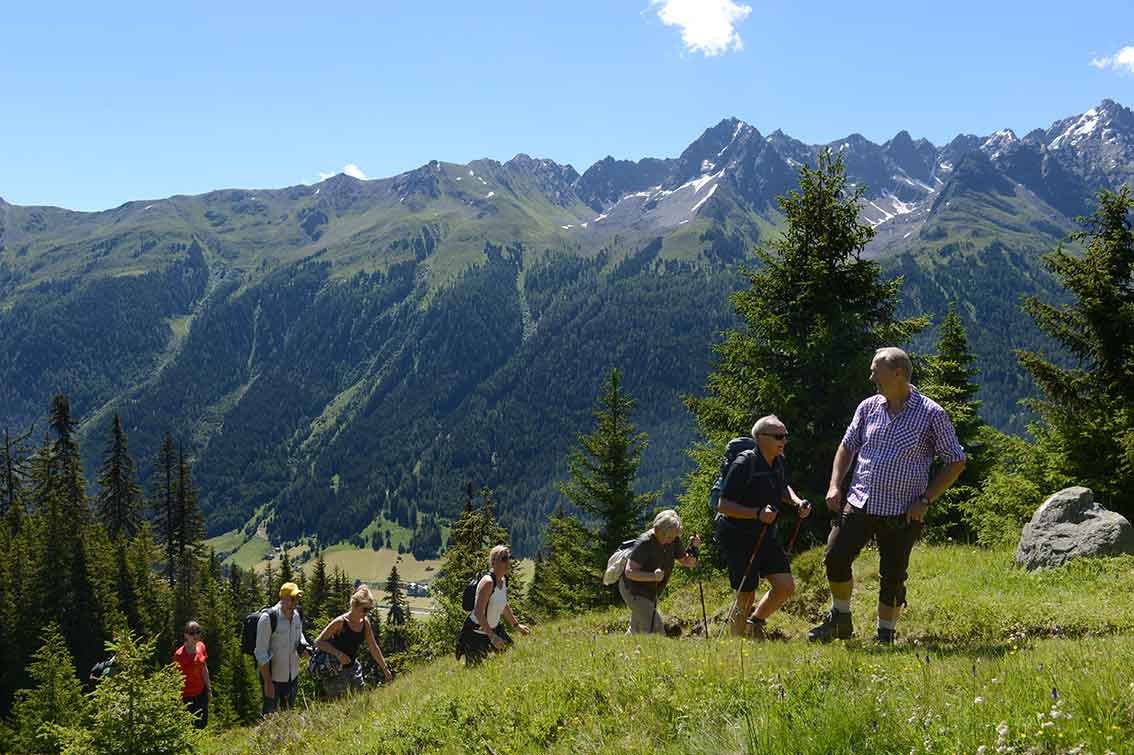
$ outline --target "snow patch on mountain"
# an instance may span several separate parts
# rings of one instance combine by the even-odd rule
[[[696,203],[690,210],[690,214],[695,214],[700,207],[713,196],[719,184],[713,184],[706,196]]]
[[[1094,133],[1101,123],[1099,108],[1091,108],[1082,115],[1063,132],[1052,140],[1048,146],[1052,149],[1057,149],[1068,144],[1073,145]]]

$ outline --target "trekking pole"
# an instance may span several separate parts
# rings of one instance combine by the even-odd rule
[[[747,580],[756,556],[760,549],[763,541],[768,529],[769,525],[765,524],[762,528],[759,534],[740,584],[734,594],[734,600],[726,616],[725,624],[722,628],[721,636],[723,636],[725,629],[731,622],[738,603],[739,594],[743,588]]]
[[[654,633],[655,624],[657,613],[658,591],[658,582],[654,582],[653,612],[651,616],[650,635]]]
[[[703,626],[705,634],[707,640],[711,640],[709,627],[707,621],[707,615],[704,598],[700,564],[699,564],[697,573],[698,579],[698,583],[703,620]]]
[[[803,517],[798,517],[787,547],[787,554],[791,555],[794,549],[795,543],[803,522]]]

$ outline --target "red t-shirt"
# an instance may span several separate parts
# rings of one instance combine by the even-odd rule
[[[173,660],[179,666],[184,678],[182,697],[186,699],[198,696],[205,689],[204,674],[205,663],[208,657],[204,642],[197,641],[195,653],[191,655],[187,652],[184,644],[177,649],[173,656]]]

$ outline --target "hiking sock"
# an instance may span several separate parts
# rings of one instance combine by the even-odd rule
[[[895,631],[897,620],[895,619],[886,619],[878,618],[878,630],[887,630],[891,632]]]
[[[832,605],[833,609],[841,613],[850,613],[850,599],[843,599],[833,598]]]

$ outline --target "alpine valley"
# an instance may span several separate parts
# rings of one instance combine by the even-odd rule
[[[467,482],[492,487],[516,549],[531,554],[566,473],[565,456],[592,423],[591,410],[604,376],[617,367],[637,405],[634,421],[650,437],[640,483],[671,498],[688,470],[695,425],[680,397],[702,392],[720,332],[735,323],[728,293],[747,283],[738,270],[782,225],[776,198],[798,184],[798,169],[827,147],[843,156],[849,181],[866,189],[860,217],[877,232],[866,252],[890,275],[904,275],[903,314],[925,313],[937,321],[955,303],[978,359],[983,416],[999,428],[1023,433],[1027,417],[1017,402],[1033,391],[1011,349],[1047,346],[1018,303],[1026,293],[1057,301],[1064,296],[1039,260],[1078,227],[1074,218],[1092,212],[1099,189],[1115,189],[1134,180],[1134,112],[1107,99],[1097,106],[1020,137],[1007,129],[988,136],[960,135],[941,147],[902,131],[880,146],[855,133],[827,145],[812,145],[729,118],[706,130],[676,158],[602,159],[580,175],[573,167],[520,154],[506,162],[432,163],[388,179],[361,181],[341,174],[317,184],[270,190],[234,190],[133,202],[97,214],[0,204],[0,424],[15,433],[33,426],[42,434],[53,394],[68,394],[89,452],[103,447],[113,412],[120,414],[144,479],[167,431],[192,459],[209,533],[261,529],[277,543],[316,533],[324,543],[355,536],[380,518],[415,528],[423,521],[449,520],[463,505]],[[930,344],[932,328],[913,347]]]

